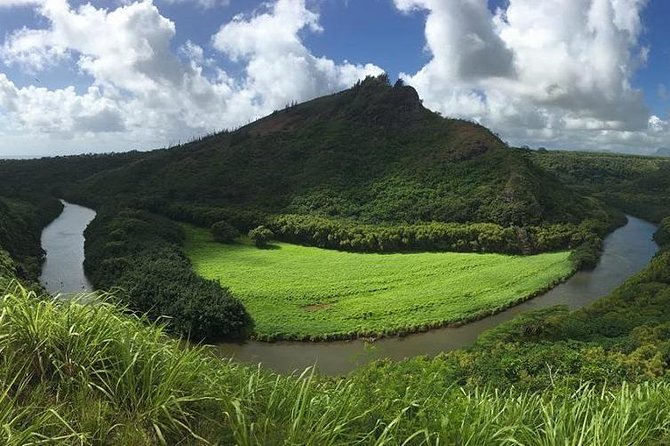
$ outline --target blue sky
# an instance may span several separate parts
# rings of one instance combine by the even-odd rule
[[[656,0],[649,3],[643,12],[642,18],[645,28],[641,41],[643,45],[648,46],[650,50],[648,62],[640,69],[634,79],[633,84],[645,92],[645,98],[653,113],[659,116],[666,116],[670,107],[670,95],[663,97],[659,94],[659,87],[663,86],[670,91],[670,28],[668,24],[670,17],[670,2],[662,0]]]
[[[670,101],[670,30],[665,23],[670,16],[670,2],[659,0],[496,0],[273,0],[267,2],[240,0],[177,0],[84,2],[76,0],[0,0],[0,155],[60,154],[163,147],[209,131],[236,127],[295,100],[301,101],[347,87],[360,77],[385,71],[415,87],[428,107],[445,115],[476,120],[496,131],[512,144],[572,149],[607,150],[647,153],[670,144],[668,117]]]

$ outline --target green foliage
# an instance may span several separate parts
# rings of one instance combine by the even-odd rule
[[[281,215],[268,219],[268,224],[281,240],[292,243],[355,252],[453,251],[458,252],[491,252],[515,254],[527,254],[558,250],[575,247],[597,234],[596,229],[591,229],[571,224],[558,224],[527,227],[506,227],[491,223],[476,223],[466,224],[433,222],[412,224],[378,225],[360,224],[351,221],[320,217],[299,215]]]
[[[248,236],[254,243],[256,247],[260,248],[264,248],[268,246],[268,242],[275,236],[273,232],[269,229],[261,225],[249,231]]]
[[[123,314],[105,302],[105,296],[96,295],[97,304],[84,306],[74,302],[59,302],[49,299],[42,300],[17,285],[0,298],[0,350],[4,353],[0,361],[0,381],[4,390],[0,397],[0,419],[3,423],[0,440],[3,444],[27,444],[47,440],[61,444],[146,444],[173,443],[189,437],[197,438],[189,426],[209,403],[202,377],[207,363],[198,351],[179,348],[175,341],[169,341],[158,327],[146,326],[144,321]],[[2,403],[10,405],[8,411]],[[6,417],[13,414],[21,417]]]
[[[426,330],[447,324],[471,321],[501,310],[543,291],[570,275],[573,270],[567,251],[533,256],[507,256],[495,254],[429,253],[394,254],[366,254],[350,253],[278,243],[265,250],[254,249],[249,239],[228,247],[215,243],[208,231],[187,226],[185,250],[197,272],[207,278],[219,281],[239,297],[255,320],[257,338],[265,340],[293,339],[310,340],[328,340],[366,336],[385,336]]]
[[[166,219],[146,212],[128,209],[103,209],[86,230],[86,255],[85,268],[92,282],[100,289],[122,288],[118,296],[133,310],[145,314],[152,320],[168,318],[168,329],[175,333],[197,340],[205,339],[212,340],[227,339],[243,337],[251,325],[251,320],[242,305],[228,291],[214,282],[202,279],[193,272],[189,261],[182,253],[180,247],[183,240],[183,233],[177,225]]]
[[[65,197],[68,191],[73,185],[102,171],[115,169],[137,160],[145,155],[135,151],[107,154],[89,154],[25,160],[6,160],[0,159],[0,194],[9,197],[15,197],[31,201],[35,197]],[[86,203],[80,198],[77,202]]]
[[[515,254],[522,253],[527,254],[575,248],[594,236],[602,237],[616,227],[625,223],[625,216],[612,210],[600,209],[590,218],[577,225],[569,223],[559,224],[547,224],[525,227],[506,227],[492,223],[442,223],[438,222],[382,224],[364,224],[351,219],[293,214],[271,215],[245,210],[180,203],[170,203],[159,200],[138,200],[136,205],[177,220],[207,227],[223,219],[245,232],[262,224],[272,230],[278,240],[296,244],[354,252],[405,252],[428,251],[487,252]]]
[[[9,283],[9,282],[18,278],[18,274],[16,270],[16,266],[13,260],[6,251],[0,249],[0,290],[4,289]]]
[[[556,175],[565,183],[579,193],[592,195],[626,212],[654,222],[659,222],[670,213],[670,159],[665,158],[602,153],[570,152],[545,152],[534,154],[531,158],[533,162]]]
[[[212,444],[265,445],[298,444],[310,445],[491,444],[596,444],[605,446],[663,444],[670,440],[670,386],[666,383],[615,386],[581,385],[572,390],[555,387],[542,392],[526,392],[512,387],[501,390],[454,385],[426,358],[395,366],[389,362],[344,379],[322,379],[307,371],[299,376],[280,376],[213,358],[202,348],[187,348],[166,337],[160,328],[122,312],[99,295],[97,305],[81,305],[75,301],[44,300],[16,286],[0,297],[0,388],[0,443],[12,446],[31,444]]]
[[[41,245],[41,232],[44,227],[60,214],[63,205],[57,200],[49,197],[39,195],[37,196],[24,197],[21,199],[0,197],[0,247],[8,251],[16,262],[19,274],[23,279],[36,280],[39,275],[44,255]]]
[[[589,269],[594,269],[597,265],[600,259],[602,253],[603,245],[602,239],[595,237],[586,241],[571,253],[570,259],[577,270]]]
[[[563,223],[577,224],[597,211],[597,206],[566,188],[552,175],[533,164],[527,152],[509,148],[496,136],[480,125],[460,120],[445,119],[423,107],[416,92],[411,87],[389,86],[385,79],[370,78],[351,89],[276,112],[235,132],[225,132],[169,150],[145,153],[133,162],[91,176],[66,191],[80,202],[100,204],[122,201],[131,204],[190,203],[213,208],[240,210],[265,216],[292,214],[351,220],[363,224],[427,223],[431,222],[494,223],[505,227]],[[235,220],[220,217],[206,225],[225,219],[244,232],[264,222],[241,226]],[[122,161],[113,159],[115,167]]]
[[[670,216],[661,221],[658,231],[655,235],[655,241],[661,245],[670,245]]]
[[[213,224],[210,229],[212,234],[215,241],[222,243],[232,243],[240,236],[240,232],[233,226],[225,220],[221,220]]]

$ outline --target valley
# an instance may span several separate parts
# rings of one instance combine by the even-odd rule
[[[670,446],[670,31],[669,0],[104,0],[0,0],[0,446]]]
[[[0,161],[0,283],[5,291],[0,300],[0,362],[0,380],[8,391],[0,395],[0,418],[13,445],[42,438],[98,444],[346,444],[461,443],[465,434],[472,444],[557,444],[582,436],[587,444],[656,444],[668,440],[667,394],[669,224],[665,204],[665,159],[533,151],[509,146],[478,124],[443,118],[424,109],[411,89],[373,77],[343,92],[288,107],[238,130],[211,135],[176,147],[151,152]],[[38,283],[39,273],[51,293],[75,291],[62,276],[72,273],[74,288],[91,286],[96,293],[56,300]],[[258,248],[247,238],[262,229],[269,238]],[[227,228],[226,244],[213,241],[213,228]]]

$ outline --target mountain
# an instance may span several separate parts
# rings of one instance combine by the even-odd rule
[[[509,148],[499,137],[480,125],[470,122],[445,118],[424,108],[415,90],[407,86],[390,86],[385,77],[369,78],[350,89],[281,110],[235,131],[215,134],[172,149],[150,152],[117,168],[100,171],[85,180],[71,192],[79,199],[96,205],[125,198],[188,203],[255,211],[265,214],[291,213],[350,219],[364,223],[437,221],[446,222],[494,222],[502,224],[533,224],[545,222],[580,221],[592,211],[593,205],[567,189],[553,176],[531,162],[527,151]]]
[[[670,157],[670,148],[666,147],[661,147],[656,150],[654,154],[656,156],[666,157]]]

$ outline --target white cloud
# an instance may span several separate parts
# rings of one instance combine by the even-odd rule
[[[73,9],[66,0],[44,0],[34,9],[49,22],[45,29],[22,29],[7,36],[0,50],[0,57],[5,63],[21,67],[32,72],[38,72],[65,60],[75,64],[80,71],[94,80],[86,93],[78,94],[73,87],[54,90],[30,86],[20,88],[0,72],[0,127],[0,150],[7,151],[26,140],[22,135],[32,135],[31,146],[47,147],[51,145],[91,150],[90,143],[95,140],[103,150],[132,148],[121,145],[133,141],[132,147],[149,147],[170,143],[217,129],[236,127],[295,100],[300,101],[346,87],[367,74],[375,74],[382,71],[373,65],[338,64],[331,60],[312,55],[302,43],[298,33],[321,31],[317,16],[300,0],[279,0],[253,16],[236,18],[213,36],[214,46],[225,55],[244,64],[246,75],[235,79],[219,68],[203,48],[189,41],[175,52],[171,50],[170,43],[177,31],[174,23],[163,16],[151,0],[134,2],[109,10],[87,4]]]
[[[644,148],[655,147],[668,133],[651,132],[650,116],[641,92],[631,87],[631,79],[636,69],[645,62],[648,49],[639,47],[639,37],[642,30],[640,14],[647,0],[510,0],[506,7],[493,13],[488,9],[486,0],[395,0],[396,7],[405,13],[419,8],[428,12],[425,28],[427,47],[433,57],[418,73],[402,75],[406,81],[417,88],[426,105],[447,115],[476,119],[516,143],[530,142],[576,148],[631,147],[638,143]]]
[[[43,0],[0,0],[0,8],[5,7],[25,6],[29,6],[41,4],[45,1]]]
[[[225,7],[230,6],[231,0],[161,0],[167,3],[180,3],[187,4],[192,3],[203,9],[209,9],[219,7]]]
[[[229,23],[223,26],[213,38],[213,46],[233,60],[244,61],[247,75],[244,88],[250,93],[258,91],[260,102],[267,104],[267,108],[279,108],[294,100],[304,100],[326,92],[330,92],[351,86],[356,80],[369,74],[379,74],[383,71],[374,65],[353,65],[346,62],[340,65],[324,57],[314,57],[303,44],[299,36],[300,31],[322,32],[318,15],[306,8],[304,0],[278,0],[267,12],[249,17],[239,16]]]
[[[42,28],[23,28],[0,37],[0,61],[35,74],[66,63],[93,81],[84,91],[73,88],[51,89],[32,86],[21,87],[0,72],[0,151],[15,151],[22,147],[59,147],[79,150],[145,148],[163,145],[216,129],[236,127],[293,101],[301,101],[347,87],[363,76],[382,72],[376,65],[340,63],[313,53],[303,44],[303,34],[323,32],[318,15],[301,0],[275,0],[223,24],[209,42],[187,42],[174,51],[171,45],[179,28],[150,0],[124,0],[121,7],[107,9],[89,4],[74,8],[65,0],[0,0],[0,7],[31,7],[41,18]],[[426,49],[433,57],[420,71],[402,76],[419,91],[425,105],[446,115],[479,120],[513,143],[575,148],[651,148],[670,145],[668,116],[651,116],[640,92],[630,85],[634,72],[645,62],[650,49],[639,44],[643,27],[639,16],[647,0],[509,0],[504,9],[491,13],[485,0],[392,0],[401,12],[426,11]],[[242,65],[242,74],[232,75],[218,67],[213,51]],[[156,0],[174,2],[190,2],[204,8],[227,5],[225,0]]]

